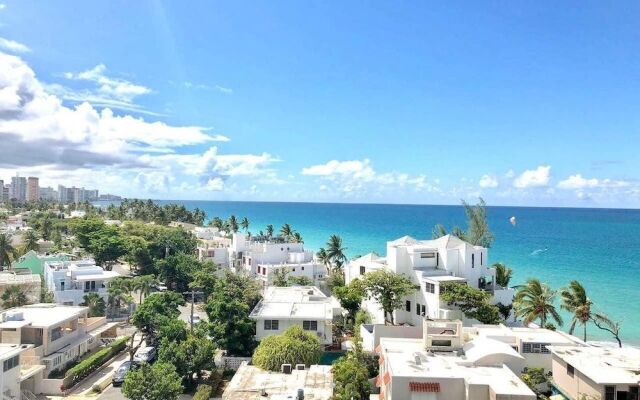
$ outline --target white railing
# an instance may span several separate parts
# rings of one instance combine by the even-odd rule
[[[38,400],[38,398],[35,394],[28,390],[24,389],[22,390],[21,391],[21,400]]]

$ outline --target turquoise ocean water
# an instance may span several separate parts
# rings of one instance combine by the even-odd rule
[[[500,207],[488,207],[489,224],[495,235],[495,241],[489,252],[490,263],[502,261],[515,270],[512,284],[523,283],[527,278],[536,277],[556,288],[564,286],[572,279],[578,279],[583,284],[599,310],[622,322],[623,339],[640,345],[640,210]],[[342,237],[350,257],[374,251],[384,255],[387,241],[406,235],[421,239],[431,238],[432,227],[439,222],[449,228],[455,225],[465,226],[465,215],[462,206],[284,203],[191,201],[176,201],[190,208],[198,207],[204,210],[209,218],[218,216],[224,219],[232,213],[239,218],[246,216],[250,221],[250,231],[256,233],[270,223],[278,230],[283,223],[288,223],[303,236],[306,247],[315,250],[323,245],[332,233]],[[590,327],[589,338],[607,340],[608,333]],[[515,227],[508,221],[514,215],[518,221]],[[568,327],[569,317],[564,315]]]

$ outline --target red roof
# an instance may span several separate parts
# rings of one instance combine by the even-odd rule
[[[416,382],[411,382],[410,381],[409,386],[411,392],[440,392],[440,384],[438,383]]]

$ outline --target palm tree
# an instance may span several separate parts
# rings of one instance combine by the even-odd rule
[[[5,291],[0,298],[3,300],[3,307],[6,308],[19,307],[29,303],[26,295],[18,285],[10,285]]]
[[[109,283],[108,292],[108,298],[107,302],[112,311],[119,310],[122,304],[128,304],[132,302],[131,291],[131,280],[127,279],[115,279]]]
[[[435,225],[432,231],[432,239],[437,239],[443,236],[447,235],[446,229],[442,224],[438,224],[436,225]]]
[[[0,233],[0,267],[10,266],[12,259],[16,258],[17,250],[11,245],[12,239],[11,235],[4,233]]]
[[[268,224],[266,227],[266,233],[267,237],[271,238],[273,236],[274,228],[272,224]]]
[[[152,288],[157,282],[156,278],[152,275],[144,275],[138,277],[134,279],[134,288],[139,291],[139,303],[142,304],[143,296],[146,298],[151,292]]]
[[[104,299],[97,293],[89,293],[83,296],[84,301],[81,305],[89,307],[89,311],[88,316],[91,317],[97,317],[105,315],[106,307]]]
[[[529,279],[525,285],[519,287],[514,299],[514,307],[516,311],[516,315],[524,318],[525,325],[527,325],[536,319],[540,319],[540,326],[545,327],[549,316],[560,326],[562,325],[562,320],[553,303],[556,296],[556,291],[550,289],[548,285],[542,283],[537,279]]]
[[[293,243],[304,243],[304,241],[300,233],[298,232],[294,232],[291,239]]]
[[[217,230],[222,230],[224,223],[222,219],[218,217],[214,217],[209,223],[209,225],[214,227],[217,228],[219,229]]]
[[[24,243],[25,250],[28,251],[32,250],[37,252],[39,250],[38,237],[36,233],[33,229],[31,229],[26,231],[22,238]]]
[[[249,221],[247,217],[243,217],[240,223],[240,227],[246,231],[244,232],[248,232],[249,225]]]
[[[587,295],[585,289],[578,281],[574,280],[570,282],[569,287],[564,288],[559,292],[562,300],[561,308],[573,314],[570,327],[568,333],[572,335],[578,322],[583,325],[583,339],[586,343],[587,337],[587,323],[593,318],[592,311],[592,303]]]
[[[508,287],[510,281],[512,276],[513,271],[509,268],[503,263],[498,262],[493,265],[495,269],[496,273],[496,284],[504,288]]]
[[[234,216],[236,215],[231,215],[228,220],[228,223],[227,221],[230,230],[234,233],[238,232],[239,228],[237,220],[238,219]]]
[[[293,232],[293,230],[291,226],[287,223],[286,223],[281,227],[280,232],[281,236],[283,236],[287,241],[290,238]]]
[[[343,247],[342,240],[340,236],[334,234],[330,236],[329,240],[326,245],[326,254],[331,263],[333,264],[336,270],[339,270],[342,266],[348,259],[344,253],[347,249]]]
[[[325,249],[321,247],[316,254],[317,259],[324,265],[326,266],[330,266],[331,262],[329,258]]]

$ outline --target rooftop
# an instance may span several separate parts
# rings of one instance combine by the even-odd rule
[[[515,340],[506,340],[504,339],[516,338],[523,342],[546,343],[567,345],[582,344],[582,342],[577,338],[560,331],[556,331],[540,328],[516,327],[509,327],[501,324],[499,325],[475,325],[469,328],[465,328],[465,332],[471,337],[484,337],[496,339],[515,344]]]
[[[0,324],[0,328],[14,328],[29,325],[36,327],[48,327],[75,317],[78,317],[88,311],[88,307],[76,306],[67,306],[50,303],[43,303],[13,308],[2,312],[1,316],[3,321]],[[22,314],[21,318],[18,316]]]
[[[286,374],[268,371],[250,365],[242,365],[238,370],[225,390],[222,397],[223,400],[256,400],[261,399],[282,400],[295,398],[298,390],[303,388],[305,400],[328,400],[332,398],[333,390],[333,379],[330,366],[312,365],[309,369],[301,370],[295,370],[290,374]],[[263,390],[266,395],[262,396]]]
[[[41,280],[40,275],[36,274],[17,274],[10,272],[0,272],[0,284],[24,284],[35,283],[39,284]]]
[[[333,305],[330,298],[324,295],[318,288],[311,286],[295,286],[293,287],[268,287],[263,298],[251,312],[251,317],[256,318],[287,318],[300,319],[304,318],[325,319],[332,319],[333,315]]]
[[[588,377],[597,384],[640,384],[640,350],[632,347],[617,348],[601,347],[567,346],[548,346],[549,350],[553,353],[554,357],[558,357]]]

